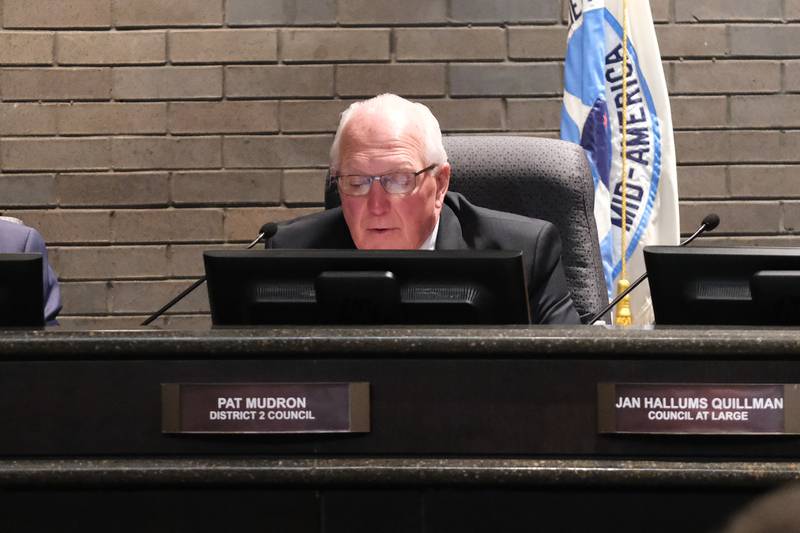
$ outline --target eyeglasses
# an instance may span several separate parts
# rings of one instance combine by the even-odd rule
[[[386,193],[393,195],[405,195],[411,193],[417,188],[419,176],[435,168],[438,164],[432,164],[427,167],[416,172],[400,172],[392,173],[380,176],[352,175],[330,176],[331,184],[338,184],[339,190],[342,193],[349,196],[363,196],[367,195],[374,181],[379,181]]]

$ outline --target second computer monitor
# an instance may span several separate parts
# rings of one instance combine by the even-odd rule
[[[368,251],[346,250],[266,250],[262,251],[209,251],[204,253],[212,321],[215,326],[234,326],[272,324],[529,324],[530,318],[521,251]]]

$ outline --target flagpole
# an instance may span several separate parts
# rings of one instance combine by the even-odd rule
[[[621,210],[620,238],[621,254],[621,271],[617,286],[617,294],[623,293],[630,285],[627,279],[626,256],[627,200],[627,115],[628,93],[627,89],[628,67],[628,10],[627,0],[622,0],[622,26],[623,30],[622,41],[622,106],[621,137]],[[630,326],[632,322],[632,316],[630,306],[630,296],[626,296],[618,305],[615,315],[615,324],[619,326]]]

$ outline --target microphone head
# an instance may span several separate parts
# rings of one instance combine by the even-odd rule
[[[715,229],[719,225],[720,221],[720,217],[714,213],[712,213],[707,215],[702,221],[702,223],[705,227],[705,231],[711,231]]]
[[[262,239],[265,241],[271,238],[277,233],[278,229],[278,225],[273,222],[268,222],[261,226],[260,231],[259,229],[259,234],[262,234]]]

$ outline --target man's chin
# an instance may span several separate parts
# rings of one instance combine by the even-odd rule
[[[356,244],[359,249],[366,250],[393,250],[410,249],[412,248],[404,239],[400,238],[395,231],[386,231],[379,234],[368,235],[359,240]]]

